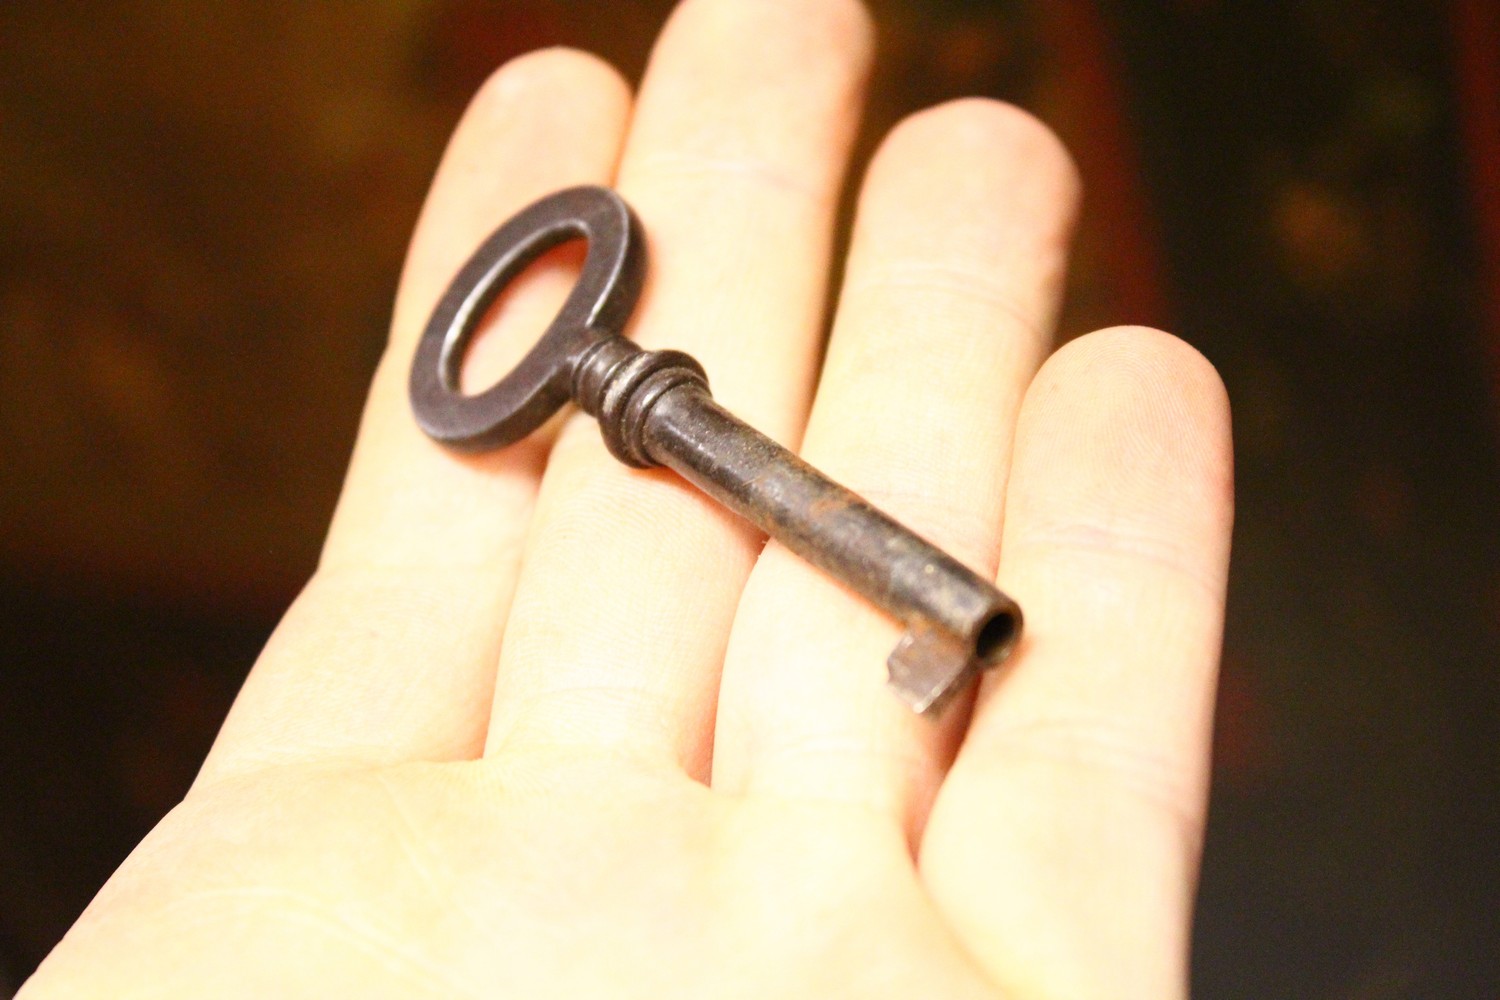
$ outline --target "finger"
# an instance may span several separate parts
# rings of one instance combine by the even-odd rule
[[[1188,923],[1203,817],[1213,690],[1220,644],[1232,502],[1232,467],[1227,400],[1213,368],[1183,342],[1152,330],[1122,329],[1086,337],[1067,346],[1043,368],[1024,401],[1009,489],[1001,577],[1026,612],[1027,632],[1007,674],[987,678],[962,748],[936,800],[921,849],[921,869],[931,892],[969,948],[1014,996],[1184,997]]]
[[[414,237],[398,297],[390,342],[374,379],[352,464],[318,571],[282,622],[240,694],[204,770],[204,776],[311,756],[389,759],[450,759],[477,755],[482,744],[499,642],[546,448],[541,435],[512,449],[463,459],[426,440],[412,419],[405,388],[412,354],[429,310],[467,256],[501,220],[542,194],[570,184],[608,182],[616,165],[629,108],[629,89],[611,68],[583,53],[551,49],[521,58],[500,69],[476,96],[448,147]],[[561,303],[577,269],[569,257],[557,255],[524,274],[477,339],[466,365],[466,380],[498,378],[525,349]]]
[[[853,248],[834,334],[803,447],[803,457],[988,577],[994,576],[1014,421],[1024,390],[1050,343],[1079,185],[1068,155],[1047,128],[1020,110],[995,102],[967,99],[917,115],[894,130],[872,165],[862,193]],[[899,625],[773,543],[752,574],[736,620],[720,696],[714,782],[725,789],[854,801],[881,809],[911,827],[918,823],[946,762],[947,728],[915,715],[887,690],[885,661],[899,638]]]
[[[621,168],[619,187],[642,218],[651,248],[651,277],[634,325],[637,341],[690,351],[707,369],[717,399],[775,438],[789,439],[799,431],[814,368],[836,199],[857,121],[870,47],[870,25],[856,0],[689,0],[677,8],[652,56]],[[627,470],[605,451],[593,420],[578,420],[564,431],[547,470],[499,672],[489,747],[554,744],[600,746],[678,761],[704,778],[717,674],[733,609],[759,544],[752,532],[671,475]]]

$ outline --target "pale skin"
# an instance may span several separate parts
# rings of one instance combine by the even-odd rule
[[[1052,352],[1052,329],[1079,187],[1067,154],[1042,124],[1008,105],[967,99],[915,114],[887,137],[862,181],[849,260],[831,260],[831,232],[871,56],[871,27],[855,0],[686,0],[666,26],[638,94],[592,56],[551,49],[503,66],[476,97],[450,144],[417,229],[347,481],[319,568],[256,664],[192,790],[126,861],[20,995],[25,1000],[80,997],[804,998],[1168,998],[1185,996],[1188,930],[1203,820],[1232,505],[1228,404],[1213,367],[1177,338],[1137,327],[1097,332]],[[536,197],[579,182],[614,185],[641,214],[653,256],[649,285],[630,332],[643,346],[685,349],[701,359],[723,404],[998,582],[1024,606],[1028,633],[1012,661],[936,721],[913,716],[882,684],[898,626],[664,472],[628,470],[606,454],[591,419],[572,414],[503,452],[458,458],[420,435],[404,398],[410,356],[429,309],[463,259],[497,223]],[[528,272],[471,351],[465,380],[480,386],[508,369],[562,300],[577,260],[563,252]],[[833,269],[844,275],[826,358],[820,348]]]

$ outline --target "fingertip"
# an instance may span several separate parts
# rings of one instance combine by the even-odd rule
[[[663,33],[665,39],[685,25],[693,25],[692,32],[709,25],[740,37],[748,45],[758,38],[775,39],[778,45],[792,44],[813,59],[836,51],[848,56],[854,65],[866,67],[873,63],[877,33],[874,19],[863,0],[681,0]]]
[[[971,96],[951,100],[909,115],[891,129],[872,162],[872,172],[900,168],[914,161],[932,164],[937,169],[960,167],[964,171],[1001,171],[1023,175],[1029,185],[1043,184],[1047,203],[1063,206],[1070,223],[1083,193],[1080,173],[1071,154],[1053,129],[1035,115],[1013,104],[993,98]]]
[[[1030,340],[1039,350],[1028,366],[1035,368],[1050,343],[1053,321],[1063,285],[1081,193],[1078,173],[1066,148],[1050,128],[1028,112],[1002,101],[970,96],[909,115],[886,136],[871,163],[860,194],[854,255],[861,262],[881,262],[868,269],[879,273],[891,264],[902,272],[965,269],[978,259],[988,263],[980,284],[1005,286],[1015,313],[1037,318]]]
[[[1216,367],[1202,352],[1182,338],[1156,328],[1140,325],[1124,325],[1103,329],[1077,338],[1056,352],[1057,363],[1099,365],[1126,378],[1139,378],[1157,386],[1169,386],[1200,401],[1205,414],[1220,414],[1227,420],[1228,408],[1227,393]]]
[[[892,130],[892,139],[897,142],[950,143],[959,146],[1000,146],[1025,154],[1029,165],[1055,173],[1075,187],[1079,186],[1079,173],[1071,154],[1053,129],[1033,113],[1007,101],[983,96],[966,96],[949,100],[909,115]]]
[[[631,87],[620,72],[609,62],[592,53],[565,46],[555,46],[529,52],[509,60],[493,71],[477,90],[465,113],[465,118],[488,119],[504,115],[507,110],[519,102],[541,99],[554,101],[575,98],[608,112],[624,110],[631,98]]]
[[[1230,401],[1219,371],[1199,350],[1176,335],[1145,326],[1119,326],[1084,335],[1063,346],[1043,365],[1029,393],[1022,420],[1032,426],[1042,421],[1066,430],[1084,431],[1097,439],[1090,451],[1115,467],[1160,471],[1178,484],[1195,485],[1227,513],[1233,507],[1233,456]]]

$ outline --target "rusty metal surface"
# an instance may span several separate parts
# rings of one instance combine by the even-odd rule
[[[410,394],[416,420],[429,435],[453,448],[478,451],[510,444],[534,430],[569,399],[597,418],[611,454],[633,467],[666,466],[901,622],[907,630],[888,660],[891,688],[916,712],[935,712],[979,671],[1004,660],[1020,635],[1021,613],[1014,601],[951,557],[720,407],[711,397],[706,373],[692,357],[675,351],[644,351],[620,335],[642,287],[646,252],[641,230],[623,199],[606,188],[581,186],[543,198],[505,223],[476,251],[441,299],[420,341],[411,371]],[[548,249],[578,237],[589,241],[582,273],[566,303],[535,346],[510,373],[484,392],[466,397],[458,386],[463,351],[488,306],[525,267]]]

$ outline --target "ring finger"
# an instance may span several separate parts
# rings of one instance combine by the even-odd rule
[[[917,115],[894,130],[878,154],[862,191],[853,249],[835,328],[802,455],[989,578],[995,573],[1013,426],[1023,392],[1049,346],[1078,189],[1071,163],[1057,140],[1031,116],[1000,103],[967,99]],[[724,789],[856,802],[881,809],[914,831],[937,785],[962,705],[950,706],[940,724],[914,715],[885,689],[885,659],[899,637],[896,624],[773,544],[756,568],[735,623],[720,698],[714,784]]]

